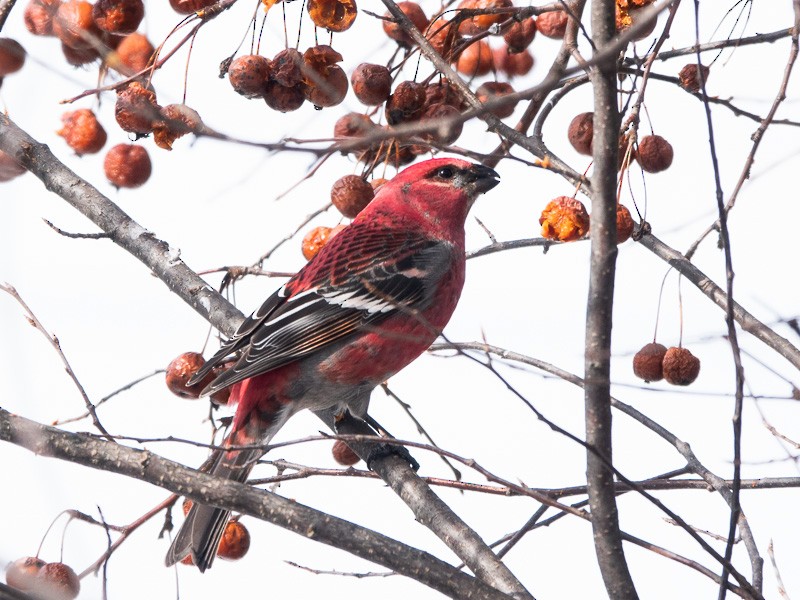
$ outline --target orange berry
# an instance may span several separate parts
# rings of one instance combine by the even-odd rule
[[[568,137],[569,141],[573,147],[578,153],[590,156],[592,155],[593,125],[593,112],[584,112],[574,117],[570,123],[568,130]]]
[[[639,378],[647,382],[660,381],[663,377],[663,368],[662,364],[664,356],[667,351],[666,347],[661,344],[653,342],[645,345],[633,356],[633,370],[635,375]]]
[[[433,19],[424,32],[426,37],[436,52],[446,60],[452,60],[455,58],[451,54],[454,48],[457,47],[463,38],[452,22],[448,21],[443,18]]]
[[[75,49],[82,49],[91,48],[98,39],[100,31],[94,21],[92,16],[93,10],[93,5],[84,0],[68,0],[59,6],[53,21],[53,32],[66,45]]]
[[[534,38],[537,30],[535,18],[531,17],[520,21],[514,22],[510,28],[503,34],[503,39],[507,45],[509,54],[515,54],[523,51],[530,45]]]
[[[515,92],[510,83],[493,81],[482,84],[476,91],[477,98],[483,103],[501,98]],[[506,118],[512,115],[518,102],[514,101],[492,107],[489,111],[501,119]]]
[[[342,68],[337,63],[342,60],[341,54],[326,45],[318,45],[308,49],[303,55],[303,84],[302,88],[306,99],[318,108],[335,106],[341,103],[346,95],[348,88],[348,79]]]
[[[618,204],[616,214],[617,244],[620,244],[628,240],[632,235],[635,225],[630,212],[625,206]]]
[[[421,122],[428,121],[435,121],[439,122],[438,128],[432,132],[426,133],[422,137],[428,141],[432,141],[442,145],[449,145],[454,143],[462,133],[463,127],[463,121],[459,120],[460,111],[449,104],[432,104],[426,108],[420,120]]]
[[[567,11],[558,10],[541,13],[537,18],[536,23],[538,31],[548,38],[555,39],[563,39],[569,19]]]
[[[238,521],[232,520],[227,523],[218,547],[217,554],[220,558],[227,560],[238,560],[245,556],[250,546],[250,534],[246,527]]]
[[[534,65],[534,58],[529,50],[525,48],[522,52],[514,53],[509,53],[509,49],[505,46],[493,50],[493,58],[496,69],[504,73],[510,78],[517,76],[523,76],[530,72]]]
[[[120,127],[125,131],[142,135],[149,133],[153,130],[154,124],[160,119],[160,108],[156,101],[156,95],[154,91],[145,87],[136,80],[117,90],[117,100],[115,106],[115,118]]]
[[[62,53],[66,61],[71,65],[75,67],[81,67],[94,62],[101,57],[96,48],[92,47],[84,48],[74,48],[62,42],[61,47]]]
[[[332,456],[337,463],[344,466],[351,466],[357,464],[361,459],[343,440],[336,440],[333,445],[332,450]]]
[[[274,110],[281,112],[289,112],[297,110],[302,106],[306,99],[302,84],[298,84],[288,87],[280,84],[274,81],[269,81],[265,88],[264,95],[264,99],[267,105]]]
[[[573,241],[581,238],[589,231],[590,219],[583,204],[578,200],[570,197],[560,196],[549,202],[542,213],[539,222],[542,227],[542,236],[547,239],[558,240],[564,242]]]
[[[277,53],[271,62],[270,79],[279,84],[286,87],[292,87],[302,82],[303,78],[302,69],[304,62],[303,55],[297,50],[292,48],[288,48]]]
[[[362,63],[356,67],[351,77],[351,84],[356,98],[363,104],[370,106],[377,106],[383,104],[388,98],[391,92],[391,85],[392,79],[390,71],[386,66],[367,63]]]
[[[142,0],[97,0],[93,7],[92,15],[95,23],[100,30],[115,34],[128,34],[136,31],[144,16],[144,5]]]
[[[155,52],[155,48],[153,46],[145,36],[139,33],[133,33],[123,38],[116,50],[117,59],[122,66],[128,70],[128,74],[134,74],[139,72],[146,68]],[[114,68],[120,70],[117,65],[110,65]]]
[[[685,386],[694,382],[699,374],[700,368],[700,360],[696,357],[687,349],[679,347],[670,347],[665,354],[662,363],[663,375],[665,380],[669,383],[674,385]]]
[[[470,77],[486,75],[491,71],[494,65],[492,51],[488,43],[480,39],[477,43],[473,43],[465,48],[461,53],[456,63],[456,69],[464,75]]]
[[[389,125],[396,125],[400,123],[414,121],[421,117],[425,104],[426,96],[426,85],[411,81],[403,81],[397,85],[394,91],[386,102],[385,111],[386,118]]]
[[[331,200],[334,206],[346,217],[352,219],[367,206],[374,196],[374,191],[372,187],[363,177],[356,175],[347,175],[337,180],[333,185],[331,189]]]
[[[679,73],[680,86],[686,90],[692,92],[698,92],[701,88],[701,80],[700,75],[702,75],[702,81],[707,82],[710,69],[704,65],[700,65],[698,69],[698,63],[689,63],[682,68]]]
[[[28,31],[34,35],[49,36],[54,35],[53,30],[53,21],[60,5],[62,0],[30,0],[25,9],[23,17],[25,25]]]
[[[164,107],[160,110],[161,120],[154,123],[153,132],[154,141],[159,147],[170,151],[175,140],[191,132],[195,132],[202,127],[202,121],[198,113],[193,109],[184,104],[171,104]]]
[[[152,170],[152,165],[148,154],[143,146],[132,144],[119,144],[109,150],[104,161],[104,173],[111,184],[119,188],[133,188],[141,186],[148,180]]]
[[[302,242],[302,253],[306,260],[310,260],[316,256],[323,247],[336,235],[345,227],[342,224],[333,228],[322,226],[317,227],[309,231],[305,236]]]
[[[334,137],[363,137],[378,126],[367,116],[360,113],[351,112],[344,115],[337,120],[334,126]]]
[[[231,63],[228,69],[228,79],[235,92],[248,98],[263,97],[267,82],[270,75],[270,62],[265,56],[249,54],[238,57]]]
[[[487,31],[492,25],[507,20],[511,15],[511,13],[503,14],[483,14],[476,15],[461,22],[459,29],[459,33],[466,35],[473,36]],[[481,10],[499,8],[509,8],[513,6],[511,0],[464,0],[458,5],[457,10],[469,9],[472,10]]]
[[[428,19],[421,7],[415,2],[407,1],[397,2],[398,8],[406,15],[419,31],[425,33],[429,23]],[[382,21],[385,34],[403,46],[409,47],[414,45],[413,39],[403,29],[398,23],[394,22],[393,17],[388,12],[384,15],[386,19]]]
[[[106,132],[92,111],[88,109],[79,109],[74,111],[64,113],[61,118],[63,126],[56,134],[63,137],[68,146],[79,155],[96,153],[100,151],[107,141],[107,136]]]
[[[636,159],[639,163],[643,171],[654,173],[660,172],[666,169],[672,164],[673,158],[673,148],[663,137],[656,135],[649,135],[641,139],[637,148]]]
[[[332,32],[343,32],[351,27],[357,15],[357,8],[355,0],[308,0],[307,7],[309,15],[316,26],[327,29]]]
[[[179,397],[190,399],[198,399],[203,389],[212,380],[208,376],[203,380],[190,386],[188,385],[188,381],[202,368],[206,361],[200,353],[192,352],[187,352],[180,355],[171,361],[166,370],[165,379],[166,384],[169,390]]]
[[[56,562],[46,564],[37,572],[34,588],[37,597],[42,597],[48,600],[72,600],[78,596],[80,589],[80,581],[77,575],[73,569],[64,563]]]
[[[26,55],[24,48],[16,40],[5,37],[0,37],[0,78],[20,70],[24,64]]]

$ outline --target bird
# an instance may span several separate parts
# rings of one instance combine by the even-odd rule
[[[204,466],[213,475],[244,483],[264,449],[241,446],[265,446],[292,415],[305,408],[315,411],[333,409],[337,415],[349,414],[365,420],[371,391],[413,361],[438,337],[456,308],[465,280],[465,221],[475,198],[497,186],[500,177],[493,169],[461,159],[435,158],[409,166],[379,188],[371,202],[299,271],[262,303],[187,384],[199,383],[215,367],[235,357],[235,364],[211,381],[201,392],[205,396],[230,387],[230,404],[237,404],[229,434]],[[165,563],[170,566],[189,556],[202,573],[211,566],[231,511],[194,502],[168,551]]]

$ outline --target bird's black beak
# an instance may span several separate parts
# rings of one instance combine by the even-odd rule
[[[470,167],[462,170],[457,174],[455,183],[456,187],[465,188],[469,191],[470,195],[475,196],[486,192],[498,185],[500,176],[494,169],[477,164],[475,164]]]

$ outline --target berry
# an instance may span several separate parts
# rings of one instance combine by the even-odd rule
[[[30,0],[25,9],[23,17],[25,25],[28,31],[34,35],[49,36],[54,35],[53,30],[53,21],[60,5],[62,0]]]
[[[302,82],[303,78],[302,67],[304,63],[303,56],[300,52],[292,48],[287,48],[277,53],[271,63],[270,79],[284,87],[292,87]]]
[[[617,205],[616,216],[617,244],[621,244],[629,239],[633,233],[634,223],[630,211],[624,206],[619,204]]]
[[[446,79],[442,79],[437,83],[429,84],[425,89],[425,106],[430,106],[434,104],[447,104],[452,106],[457,109],[461,110],[464,104],[458,91]]]
[[[345,227],[340,225],[333,228],[322,226],[317,227],[309,231],[304,237],[301,248],[303,256],[307,260],[311,260],[322,248],[329,241]]]
[[[493,58],[496,69],[504,73],[510,78],[517,76],[523,76],[530,72],[534,65],[534,59],[528,48],[519,53],[509,53],[508,47],[504,46],[493,51]]]
[[[696,357],[687,349],[679,347],[671,347],[666,352],[663,358],[662,365],[664,379],[669,383],[675,385],[686,386],[694,382],[699,374],[700,368],[700,360]]]
[[[418,30],[424,33],[428,27],[429,21],[423,10],[416,2],[403,1],[397,3],[398,8],[405,14]],[[401,26],[394,21],[390,13],[386,13],[383,22],[383,28],[386,35],[403,46],[409,47],[414,45],[413,39],[403,30]]]
[[[8,154],[1,150],[0,151],[0,183],[7,182],[25,173],[26,169]]]
[[[348,90],[348,82],[347,77],[342,68],[337,63],[342,60],[342,55],[327,45],[320,45],[309,48],[303,55],[304,69],[303,91],[306,99],[318,108],[334,106],[342,102]]]
[[[673,158],[673,148],[663,137],[656,135],[650,135],[640,139],[636,155],[636,158],[643,171],[654,173],[660,172],[666,169],[672,164]]]
[[[331,189],[331,200],[335,207],[347,218],[355,218],[356,215],[367,206],[374,196],[374,191],[372,187],[363,177],[356,175],[346,175],[335,182]]]
[[[511,15],[511,13],[503,14],[488,14],[476,15],[461,22],[459,29],[459,33],[466,35],[473,36],[487,31],[492,25],[507,20]],[[513,6],[511,0],[462,0],[456,10],[479,10],[499,8],[508,8]]]
[[[68,146],[79,155],[96,153],[100,151],[107,141],[107,136],[106,132],[92,111],[88,109],[79,109],[74,111],[64,113],[61,118],[63,126],[56,134],[63,137]]]
[[[75,49],[84,49],[92,47],[100,32],[95,23],[92,16],[93,10],[93,5],[84,0],[69,0],[59,6],[53,21],[53,33],[65,44]]]
[[[423,138],[429,141],[436,142],[442,145],[449,145],[454,143],[462,133],[463,127],[463,122],[457,118],[460,116],[460,111],[448,104],[433,104],[426,108],[420,120],[423,121],[437,121],[440,123],[435,131],[424,134]]]
[[[357,15],[357,9],[355,0],[308,0],[307,7],[309,15],[316,26],[327,29],[332,32],[343,32],[351,27]]]
[[[152,165],[147,151],[141,145],[127,144],[119,144],[109,150],[104,161],[104,168],[105,174],[110,183],[119,188],[135,188],[144,184],[150,177],[152,170]]]
[[[501,98],[514,93],[513,87],[507,82],[495,82],[487,82],[481,85],[476,91],[477,98],[483,103]],[[506,118],[512,115],[519,100],[511,101],[492,107],[489,111],[501,119]]]
[[[210,6],[216,2],[216,0],[170,0],[170,4],[173,9],[180,14],[191,14],[202,10]]]
[[[377,106],[383,104],[388,98],[391,92],[391,86],[392,78],[389,70],[386,66],[367,63],[362,63],[356,67],[351,77],[351,84],[356,98],[363,104],[369,106]]]
[[[574,117],[570,123],[568,130],[568,137],[569,141],[573,147],[578,153],[591,156],[592,152],[593,126],[593,112],[585,112]]]
[[[542,227],[542,235],[545,238],[564,242],[573,241],[581,238],[589,232],[590,222],[589,216],[583,204],[575,198],[560,196],[549,202],[542,213],[539,222]]]
[[[337,120],[335,124],[333,133],[335,138],[346,137],[363,137],[378,126],[367,116],[360,113],[351,112],[344,115]]]
[[[270,62],[266,57],[251,54],[238,57],[231,63],[228,69],[228,75],[229,81],[235,92],[248,98],[262,97],[268,80],[270,75]]]
[[[168,389],[176,395],[183,398],[192,399],[198,398],[203,389],[211,380],[208,376],[203,380],[190,386],[187,385],[188,381],[204,366],[205,360],[201,353],[191,352],[187,352],[180,355],[171,361],[166,370],[165,379]]]
[[[436,52],[446,60],[454,60],[451,54],[454,48],[461,42],[462,38],[454,24],[442,18],[432,20],[424,34]]]
[[[128,34],[136,31],[144,16],[144,5],[142,0],[97,0],[93,7],[92,15],[95,23],[100,30],[115,34]]]
[[[69,64],[75,67],[81,67],[94,62],[101,56],[95,47],[81,48],[74,48],[62,42],[61,47],[62,52],[65,59]]]
[[[115,106],[115,118],[120,127],[125,131],[142,135],[149,133],[153,130],[154,124],[160,119],[160,108],[156,101],[156,95],[154,91],[144,87],[139,81],[134,81],[117,90],[117,100]]]
[[[72,568],[63,563],[57,562],[53,563],[48,563],[41,567],[36,576],[34,588],[37,597],[42,597],[48,600],[72,600],[78,596],[80,589],[80,581]]]
[[[162,118],[158,122],[154,123],[153,134],[154,140],[157,146],[170,151],[175,140],[191,132],[195,132],[202,127],[203,123],[198,113],[193,109],[184,104],[171,104],[162,108],[160,112]]]
[[[0,78],[20,70],[24,64],[26,55],[24,48],[15,40],[7,37],[0,37]]]
[[[306,99],[301,83],[288,87],[284,86],[274,81],[269,81],[265,88],[264,95],[264,99],[269,107],[280,112],[290,112],[299,109]]]
[[[700,64],[698,69],[698,63],[689,63],[682,68],[679,73],[680,86],[684,89],[691,92],[697,92],[702,88],[700,75],[702,75],[702,82],[707,82],[709,73],[709,67]]]
[[[344,466],[351,466],[357,464],[361,459],[343,440],[336,440],[333,445],[332,450],[332,456],[337,463]]]
[[[534,38],[537,30],[536,23],[533,17],[520,21],[514,22],[510,28],[503,34],[503,39],[507,45],[509,54],[515,54],[523,51],[530,45]]]
[[[424,108],[426,96],[426,85],[410,81],[403,81],[397,85],[393,93],[386,102],[385,111],[386,118],[389,125],[396,125],[400,123],[414,121],[418,119],[422,114]]]
[[[660,381],[663,377],[663,370],[662,363],[664,356],[667,351],[666,347],[658,343],[652,342],[642,347],[633,357],[633,370],[635,375],[646,382]]]
[[[555,39],[563,39],[569,19],[567,11],[558,10],[541,13],[537,18],[536,23],[538,31],[548,38]]]
[[[621,33],[642,21],[643,17],[643,12],[635,6],[621,6],[622,1],[617,3],[615,14],[616,28],[617,33]],[[648,22],[639,33],[634,36],[633,40],[641,40],[652,34],[657,24],[657,14],[648,16]]]
[[[46,563],[42,560],[36,557],[23,557],[15,561],[8,566],[6,570],[6,582],[11,587],[21,591],[28,591],[32,590],[35,584],[37,575],[41,569]]]
[[[250,546],[250,535],[246,527],[236,520],[232,520],[227,523],[218,547],[217,554],[220,558],[227,560],[238,560],[245,556]]]
[[[139,33],[133,33],[123,38],[116,50],[116,57],[119,64],[111,64],[112,67],[126,74],[134,74],[139,72],[146,68],[155,52],[155,48],[153,46],[145,36]]]
[[[473,43],[464,49],[456,62],[456,69],[461,73],[469,77],[480,76],[488,74],[492,69],[494,65],[492,51],[488,43],[480,39],[477,43]]]

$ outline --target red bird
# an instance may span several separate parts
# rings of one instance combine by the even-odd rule
[[[225,446],[265,445],[291,416],[305,407],[314,410],[335,409],[338,415],[347,410],[356,417],[365,418],[371,391],[422,354],[449,321],[461,293],[465,274],[465,219],[476,197],[498,185],[498,175],[493,169],[461,160],[445,158],[429,160],[409,167],[381,187],[370,204],[291,279],[267,299],[188,383],[193,384],[233,353],[240,352],[237,362],[202,391],[205,396],[231,385],[231,401],[239,404]],[[211,566],[230,511],[195,503],[167,553],[166,562],[170,566],[190,554],[201,572]],[[211,474],[243,483],[263,450],[228,450],[212,458]]]

